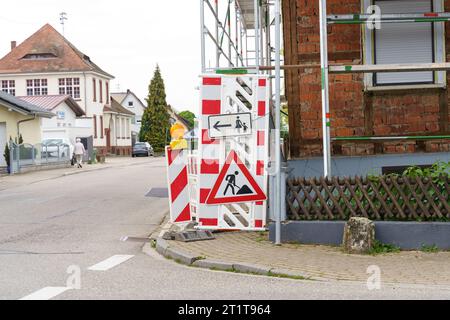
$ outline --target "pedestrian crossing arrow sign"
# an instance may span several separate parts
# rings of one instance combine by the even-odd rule
[[[232,151],[228,157],[219,175],[216,183],[211,191],[205,204],[212,205],[216,205],[236,203],[256,202],[268,200],[263,191],[245,165],[240,159],[235,151]]]
[[[247,136],[252,134],[252,113],[240,113],[238,114],[224,114],[215,116],[211,116],[208,118],[209,128],[209,137],[212,139],[216,139],[230,137]]]

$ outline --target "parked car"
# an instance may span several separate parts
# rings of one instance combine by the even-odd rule
[[[154,156],[154,151],[152,147],[149,143],[145,142],[139,142],[134,145],[132,153],[132,157],[142,156],[151,157],[149,156]]]
[[[59,153],[59,157],[62,158],[70,158],[72,155],[74,151],[74,147],[70,142],[68,139],[63,138],[61,139],[46,139],[42,141],[42,155],[45,156],[54,157],[58,157],[58,151]],[[68,148],[66,147],[69,146]]]

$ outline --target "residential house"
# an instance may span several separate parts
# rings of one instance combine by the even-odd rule
[[[401,72],[366,74],[330,74],[330,87],[331,130],[332,138],[343,138],[332,143],[333,163],[333,175],[349,175],[375,173],[401,170],[407,165],[429,165],[439,160],[450,161],[450,140],[449,117],[449,103],[448,78],[445,71],[427,71],[423,72]],[[320,64],[319,1],[284,0],[283,5],[285,65],[309,65],[301,68],[286,70],[286,94],[289,108],[290,134],[290,155],[296,175],[314,176],[323,174],[322,155],[321,70],[313,65]],[[328,26],[329,64],[386,64],[447,62],[450,56],[450,24],[442,22],[428,23],[396,23],[382,24],[380,30],[353,24],[336,24]],[[450,11],[450,1],[431,0],[328,0],[328,15],[368,13],[369,6],[378,5],[383,14],[446,12]],[[361,141],[354,141],[350,138],[357,138]]]
[[[122,155],[132,155],[132,121],[135,117],[135,114],[124,107],[111,96],[111,104],[104,107],[104,119],[105,127],[100,130],[100,132],[104,132],[104,137],[101,138],[106,138],[107,151],[109,154]]]
[[[13,95],[26,96],[69,95],[80,105],[84,112],[86,118],[90,119],[91,135],[94,139],[94,145],[98,150],[99,154],[106,154],[106,139],[104,133],[99,131],[103,124],[103,108],[110,103],[109,86],[113,76],[103,70],[92,61],[90,57],[80,51],[50,25],[48,23],[18,46],[14,40],[11,44],[11,51],[0,60],[0,89]]]
[[[116,101],[123,107],[135,114],[131,121],[131,126],[132,146],[139,140],[139,136],[142,124],[142,117],[146,108],[146,107],[138,97],[131,90],[127,90],[127,92],[117,93],[112,93],[110,97]]]
[[[43,140],[52,139],[67,139],[73,145],[75,144],[78,137],[86,137],[91,135],[91,119],[84,118],[85,112],[81,107],[71,96],[65,95],[57,95],[53,96],[34,96],[18,97],[18,98],[57,115],[51,119],[41,118],[41,135]]]
[[[41,142],[41,120],[54,118],[55,114],[49,111],[24,101],[4,92],[0,91],[0,167],[5,166],[6,164],[3,154],[6,146],[10,138],[17,142],[20,135],[21,135],[25,143],[36,144]]]
[[[170,117],[170,124],[172,125],[176,123],[177,122],[181,124],[184,128],[187,133],[189,131],[193,128],[190,128],[189,123],[183,118],[178,115],[178,112],[175,111],[172,107],[173,106],[168,105],[167,110],[168,113]]]

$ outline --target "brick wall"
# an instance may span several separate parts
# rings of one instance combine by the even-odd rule
[[[448,105],[448,91],[441,89],[413,89],[400,91],[364,92],[363,74],[345,74],[343,75],[330,75],[330,105],[332,120],[331,137],[366,136],[430,135],[449,134],[448,125],[450,116]],[[296,158],[301,157],[320,156],[322,152],[322,118],[320,72],[319,68],[304,68],[297,71],[286,72],[286,93],[289,103],[290,123],[291,157]],[[284,0],[283,6],[286,64],[320,63],[319,14],[319,1],[301,0]],[[440,141],[433,143],[394,141],[384,142],[345,142],[333,143],[333,154],[338,155],[360,155],[390,153],[405,153],[436,150],[447,150],[450,142]],[[361,27],[352,25],[334,25],[328,27],[329,51],[329,63],[362,63]],[[328,0],[328,13],[339,14],[359,13],[361,9],[360,0]],[[446,41],[448,60],[450,61],[450,41]],[[450,36],[450,23],[446,23],[446,34]],[[445,0],[446,9],[450,11],[450,0]]]

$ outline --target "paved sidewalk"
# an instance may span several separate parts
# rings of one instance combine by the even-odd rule
[[[161,161],[161,167],[165,168],[164,163],[164,158],[142,158],[120,157],[108,157],[103,165],[99,163],[94,165],[84,164],[83,168],[79,169],[75,167],[70,167],[66,168],[31,172],[22,174],[18,174],[11,176],[4,176],[0,177],[0,191],[18,187],[35,183],[42,181],[49,180],[71,175],[78,174],[118,167],[124,167],[134,165],[139,165],[146,164],[153,160],[157,164]]]
[[[267,233],[252,233],[232,232],[234,233],[216,233],[217,240],[187,243],[168,241],[170,248],[178,251],[185,252],[193,256],[208,260],[234,264],[243,264],[257,266],[261,266],[263,270],[277,270],[276,273],[301,276],[314,280],[337,281],[354,281],[366,283],[369,277],[367,270],[369,266],[375,265],[381,267],[382,277],[382,282],[388,284],[420,284],[446,286],[450,286],[450,252],[435,253],[413,252],[405,252],[374,256],[366,255],[350,255],[343,253],[339,247],[333,247],[287,244],[280,246],[276,246],[269,242]]]

